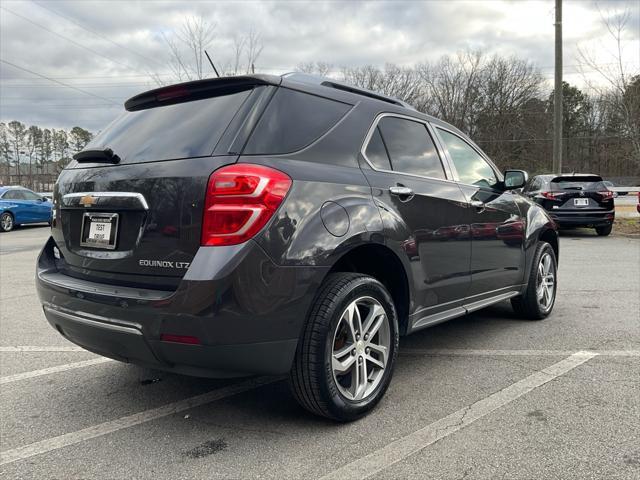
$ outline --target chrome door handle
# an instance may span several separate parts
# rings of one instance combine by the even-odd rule
[[[401,196],[410,196],[414,195],[414,193],[412,189],[407,187],[401,186],[393,186],[389,188],[390,193],[394,195]]]

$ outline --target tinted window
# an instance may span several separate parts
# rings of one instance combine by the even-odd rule
[[[368,159],[376,168],[384,170],[392,170],[387,152],[380,133],[379,128],[376,127],[367,147],[365,153]]]
[[[244,154],[281,154],[295,152],[305,147],[323,135],[341,119],[350,109],[351,105],[304,93],[284,88],[279,88],[261,118],[245,149]]]
[[[249,94],[250,90],[230,94],[124,113],[89,143],[85,149],[110,147],[121,159],[121,163],[130,163],[185,158],[211,155],[217,143],[236,112]]]
[[[461,138],[444,130],[439,129],[440,134],[445,144],[457,171],[460,181],[467,184],[488,187],[492,187],[496,185],[498,181],[493,169],[477,151]]]
[[[395,117],[385,117],[378,123],[382,138],[387,148],[393,169],[395,171],[437,178],[445,178],[444,171],[436,148],[424,124],[413,121]]]
[[[22,196],[20,195],[20,191],[16,190],[10,190],[6,192],[5,193],[2,198],[7,200],[14,199],[22,199]]]
[[[27,190],[23,190],[22,193],[22,194],[26,200],[38,200],[42,198],[41,196],[36,194],[33,192]]]

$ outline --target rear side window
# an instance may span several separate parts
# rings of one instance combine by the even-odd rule
[[[249,89],[229,94],[124,113],[99,134],[87,145],[85,149],[96,149],[111,148],[121,159],[121,163],[134,163],[204,156],[211,155],[217,143],[232,119],[251,91],[250,87]]]
[[[2,198],[6,200],[16,199],[23,199],[19,190],[9,190],[4,194]]]
[[[367,147],[365,153],[367,158],[375,168],[383,170],[391,170],[390,161],[378,127],[376,127]]]
[[[295,152],[309,145],[323,135],[332,127],[351,109],[351,105],[321,97],[281,87],[275,94],[258,123],[244,151],[245,154],[282,154]]]
[[[423,123],[396,117],[387,116],[381,119],[378,125],[383,140],[388,152],[393,170],[399,172],[444,179],[445,177],[444,170],[434,143],[429,134],[426,127]]]

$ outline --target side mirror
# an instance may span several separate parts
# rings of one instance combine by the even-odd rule
[[[504,174],[504,182],[506,190],[512,190],[522,188],[526,183],[528,179],[528,173],[522,170],[506,170]]]

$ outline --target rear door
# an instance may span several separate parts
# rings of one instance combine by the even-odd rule
[[[87,146],[81,160],[75,161],[59,176],[54,195],[56,214],[53,236],[63,255],[61,269],[69,275],[96,281],[173,289],[184,274],[200,245],[203,206],[208,178],[219,167],[236,161],[237,155],[229,152],[240,131],[247,126],[245,120],[256,103],[273,87],[249,85],[223,85],[203,94],[200,84],[195,86],[193,95],[188,86],[153,92],[149,97],[127,102],[131,109],[119,117]]]
[[[373,194],[382,214],[386,237],[389,241],[397,243],[404,251],[411,266],[414,286],[416,290],[415,321],[419,323],[421,318],[458,306],[467,293],[470,281],[469,270],[471,249],[465,199],[459,187],[447,177],[444,165],[427,124],[416,119],[388,114],[384,114],[377,119],[376,126],[371,130],[362,152],[366,164],[363,170],[373,190]]]
[[[30,223],[33,217],[33,213],[22,189],[12,189],[5,193],[2,199],[7,201],[14,206],[11,210],[14,216],[14,224]]]
[[[478,149],[454,132],[438,126],[436,130],[445,146],[457,179],[470,208],[466,209],[466,219],[470,225],[472,238],[471,273],[471,286],[468,295],[479,300],[483,298],[501,294],[500,290],[523,283],[525,222],[515,201],[515,194],[502,188],[500,174]]]

